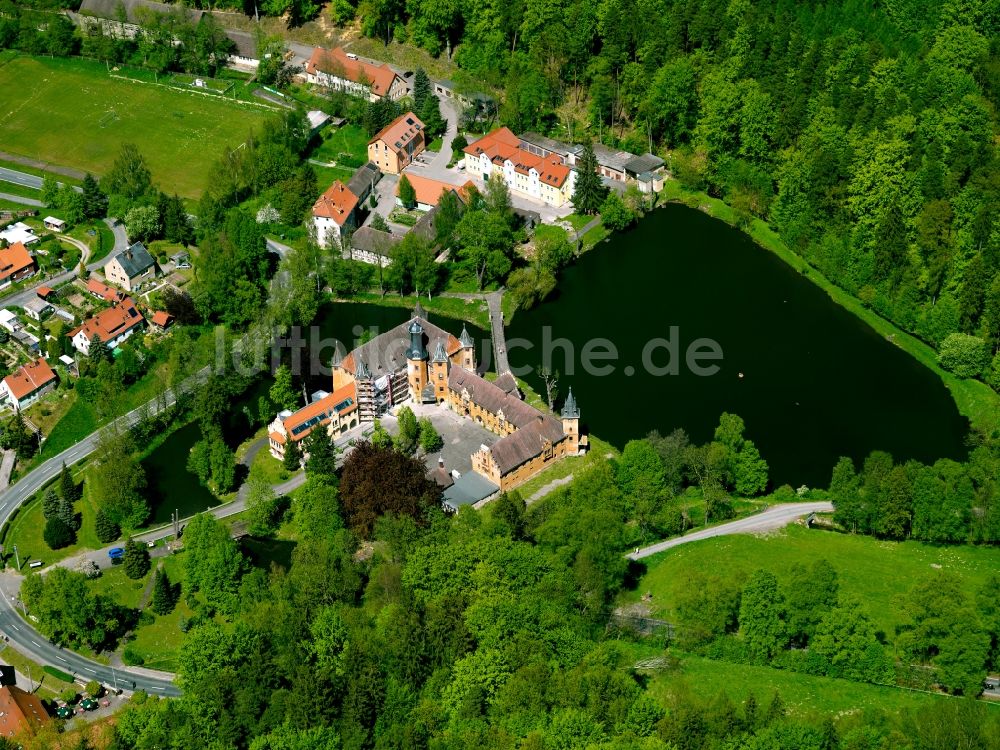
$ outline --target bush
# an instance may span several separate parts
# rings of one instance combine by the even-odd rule
[[[98,509],[95,518],[95,527],[96,535],[101,543],[107,544],[116,540],[120,535],[120,528],[107,515],[103,509]]]
[[[142,610],[139,614],[136,623],[137,627],[143,626],[147,626],[153,624],[155,620],[154,616],[147,610]]]
[[[91,680],[86,684],[85,689],[88,695],[93,698],[99,697],[103,693],[103,688],[100,682],[96,680]]]
[[[990,361],[990,355],[987,344],[984,340],[978,337],[960,333],[951,333],[941,343],[938,356],[938,361],[943,368],[963,378],[973,378],[982,374]]]
[[[63,520],[57,517],[52,517],[47,520],[43,532],[43,539],[50,549],[55,550],[61,549],[69,546],[75,542],[75,533]]]
[[[77,691],[75,687],[68,687],[60,693],[61,700],[68,704],[72,703],[76,700],[77,696]]]
[[[150,566],[150,558],[147,549],[143,546],[141,546],[130,538],[125,545],[123,559],[123,563],[126,576],[134,580],[142,579],[149,572]]]
[[[144,664],[144,657],[135,650],[131,644],[129,644],[122,650],[122,660],[126,665],[135,666],[140,666]]]
[[[43,669],[44,672],[61,681],[70,683],[74,683],[74,677],[52,666],[44,666]]]

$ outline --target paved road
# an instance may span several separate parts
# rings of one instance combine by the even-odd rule
[[[271,239],[267,237],[266,241],[266,245],[269,252],[276,254],[283,260],[293,249],[291,247]]]
[[[110,685],[118,681],[119,686],[146,690],[161,695],[179,695],[178,689],[171,683],[169,674],[131,668],[117,670],[60,648],[50,643],[29,625],[15,610],[14,598],[19,590],[21,577],[17,572],[7,570],[0,577],[0,588],[4,592],[0,606],[0,632],[8,636],[13,647],[42,664],[51,664],[78,675],[84,680],[95,679]],[[71,465],[83,459],[96,449],[99,435],[95,432],[56,456],[47,460],[26,475],[12,487],[0,492],[0,525],[8,521],[13,511],[40,489],[45,483],[58,475],[63,463]],[[118,419],[123,425],[132,425],[145,413],[157,411],[158,404],[154,400]],[[184,382],[186,388],[202,381],[209,373],[207,366]],[[168,406],[174,402],[173,393],[168,391],[165,402]]]
[[[33,208],[42,208],[45,204],[39,200],[22,196],[1,192],[0,193],[0,200],[4,200]],[[0,183],[0,187],[2,187],[2,183]]]
[[[441,148],[431,165],[434,170],[448,170],[448,164],[452,155],[452,142],[457,134],[460,113],[457,103],[452,99],[443,98],[439,102],[439,109],[446,123],[446,131],[442,138]]]
[[[724,524],[693,532],[684,536],[666,540],[641,549],[628,555],[629,559],[637,560],[645,558],[684,544],[716,537],[742,533],[754,533],[778,529],[787,525],[796,519],[814,513],[826,513],[834,511],[830,502],[802,502],[774,506],[758,514]]]
[[[13,183],[22,186],[37,189],[41,189],[43,178],[31,174],[0,167],[0,181]],[[74,186],[74,190],[78,192],[82,192],[82,188],[78,186]]]

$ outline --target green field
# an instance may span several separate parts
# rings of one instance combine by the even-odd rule
[[[789,715],[805,718],[815,715],[841,715],[871,709],[893,712],[920,707],[932,701],[956,700],[947,696],[899,688],[850,682],[846,680],[807,675],[765,667],[717,662],[701,657],[684,655],[678,669],[655,674],[648,685],[651,694],[663,702],[682,678],[691,691],[707,699],[724,692],[738,706],[753,693],[759,705],[766,706],[775,692],[780,693]]]
[[[0,119],[0,150],[102,175],[109,169],[122,143],[135,142],[146,158],[159,189],[193,199],[204,190],[209,169],[226,144],[234,147],[245,141],[248,133],[258,128],[267,113],[259,107],[230,102],[221,98],[156,85],[112,78],[102,63],[87,60],[18,57],[0,68],[0,89],[19,95],[5,97]]]
[[[147,612],[155,618],[151,624],[138,627],[134,634],[134,639],[129,643],[130,651],[141,656],[144,660],[144,667],[166,671],[176,671],[176,653],[183,638],[183,633],[180,628],[181,620],[192,615],[184,600],[184,593],[182,589],[180,598],[171,612],[165,615],[156,615],[147,607]],[[162,559],[169,580],[173,586],[183,582],[183,557],[169,556]]]
[[[972,596],[986,579],[1000,571],[1000,548],[972,546],[933,546],[916,542],[893,542],[792,526],[765,536],[735,535],[696,542],[667,551],[647,560],[647,572],[627,598],[633,601],[646,592],[653,593],[652,607],[655,613],[669,619],[674,616],[673,603],[676,593],[689,584],[695,573],[707,573],[723,577],[746,576],[761,567],[771,570],[781,580],[794,563],[809,565],[817,559],[826,558],[838,572],[841,593],[855,596],[861,600],[878,628],[889,634],[906,618],[896,600],[919,581],[940,571],[952,572],[960,577],[967,592]]]

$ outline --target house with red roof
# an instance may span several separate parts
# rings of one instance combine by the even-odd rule
[[[59,380],[44,358],[39,357],[36,361],[22,366],[0,381],[0,403],[10,407],[16,412],[29,406],[54,387]]]
[[[368,144],[368,157],[383,173],[400,174],[426,146],[425,127],[421,120],[412,112],[407,112],[395,119],[372,138]]]
[[[86,290],[93,296],[106,302],[113,303],[119,300],[121,293],[116,289],[98,280],[97,278],[91,277],[86,281]]]
[[[174,317],[165,311],[154,311],[150,319],[151,324],[157,329],[164,331],[173,324]]]
[[[455,191],[464,204],[468,199],[469,188],[475,186],[470,180],[460,186],[415,174],[406,173],[406,178],[414,189],[416,200],[416,208],[423,211],[428,211],[437,205],[444,193],[448,191]],[[397,182],[396,192],[398,205],[404,205],[399,197],[399,187]]]
[[[25,245],[21,242],[15,242],[7,247],[0,250],[0,289],[33,275],[37,270],[37,264]]]
[[[35,694],[27,692],[13,685],[0,686],[0,735],[6,738],[11,738],[35,734],[50,718],[40,698]]]
[[[334,437],[358,426],[359,420],[356,387],[352,382],[329,393],[321,391],[314,394],[311,403],[295,412],[289,410],[281,411],[269,426],[269,448],[272,455],[283,460],[286,447],[291,442],[297,443],[305,438],[316,429],[325,429],[329,436]]]
[[[508,128],[502,126],[465,147],[464,167],[467,174],[484,181],[497,174],[503,179],[511,193],[526,197],[554,207],[560,207],[571,201],[575,182],[575,172],[558,153],[541,154],[530,151],[523,146],[522,140]]]
[[[404,80],[385,63],[376,64],[365,61],[339,47],[330,50],[316,47],[308,60],[305,70],[306,80],[310,83],[338,91],[343,91],[353,96],[364,97],[374,102],[386,97],[396,101],[408,93],[408,88]]]
[[[359,202],[358,197],[338,179],[321,195],[314,205],[312,211],[313,223],[318,244],[323,247],[331,247],[335,242],[339,243],[345,230],[352,229],[356,223],[356,211]]]
[[[69,333],[73,346],[81,353],[89,356],[91,343],[96,335],[105,346],[113,349],[143,327],[146,321],[130,297],[126,297],[113,306],[99,312]]]

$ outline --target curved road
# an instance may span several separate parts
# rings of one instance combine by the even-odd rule
[[[651,556],[672,548],[693,542],[716,537],[742,533],[755,533],[773,530],[784,527],[798,518],[814,513],[828,513],[834,511],[831,502],[804,502],[773,506],[760,513],[720,525],[698,530],[684,536],[669,539],[638,550],[627,555],[628,559],[639,560]]]
[[[9,570],[0,575],[0,587],[4,593],[0,607],[0,631],[9,637],[11,645],[43,664],[63,665],[64,671],[72,671],[83,679],[97,679],[108,685],[117,684],[122,687],[141,689],[163,695],[179,695],[179,690],[170,682],[170,675],[149,670],[115,669],[54,646],[27,624],[16,611],[16,597],[22,576]],[[71,447],[42,463],[12,486],[0,493],[0,525],[7,522],[15,510],[49,481],[58,475],[63,464],[71,465],[91,454],[97,447],[99,432],[95,431]],[[133,425],[144,413],[156,413],[158,404],[153,400],[118,419],[123,426]],[[210,370],[206,367],[186,380],[183,384],[185,388],[198,383],[207,377]],[[173,392],[168,391],[165,400],[167,406],[175,401]]]

